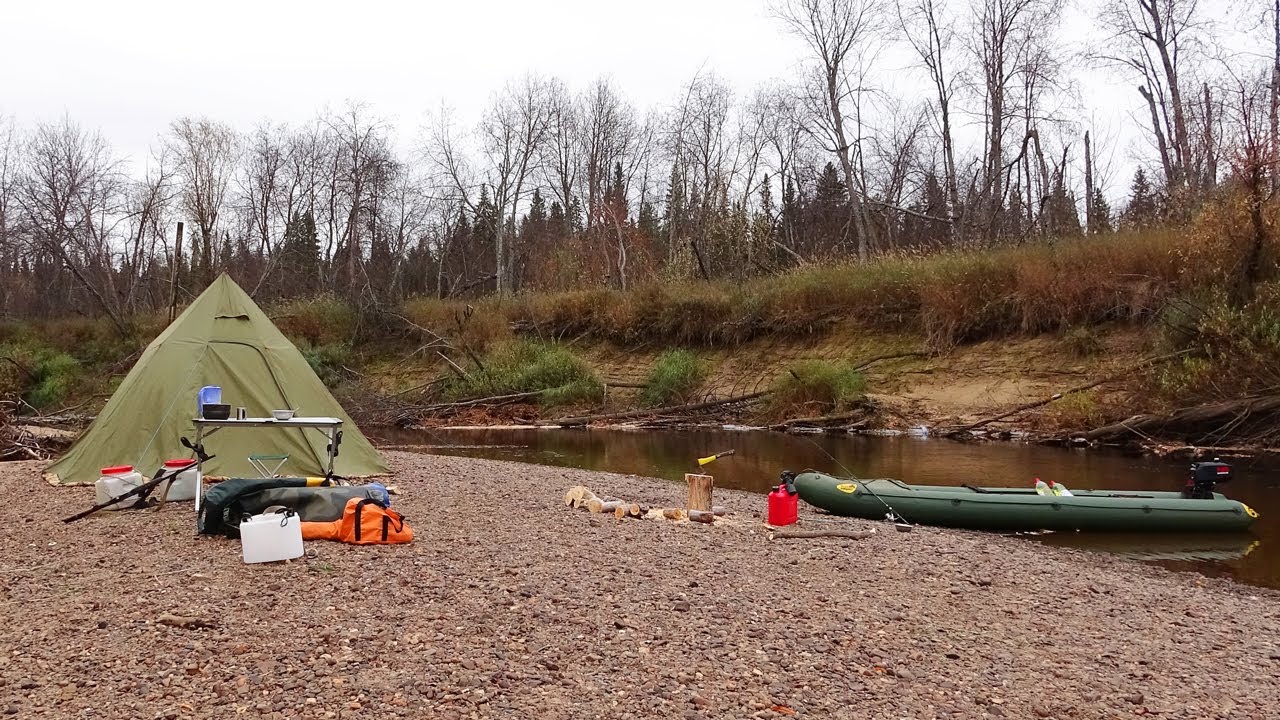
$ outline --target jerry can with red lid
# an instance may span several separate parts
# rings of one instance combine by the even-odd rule
[[[105,503],[144,483],[144,477],[131,466],[127,465],[120,465],[101,468],[101,477],[95,482],[95,493],[98,504]],[[137,498],[129,498],[104,508],[108,510],[121,510],[131,507],[137,502]]]
[[[774,526],[783,526],[795,523],[798,517],[798,492],[794,485],[794,474],[789,471],[784,471],[781,476],[782,482],[769,493],[767,499],[767,524]]]

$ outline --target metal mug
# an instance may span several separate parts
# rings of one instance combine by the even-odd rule
[[[243,420],[247,418],[247,407],[238,407],[236,410],[236,419]]]

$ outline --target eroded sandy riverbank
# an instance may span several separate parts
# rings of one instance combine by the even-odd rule
[[[234,541],[194,537],[190,504],[155,513],[120,513],[64,525],[58,519],[91,504],[92,489],[49,490],[32,463],[0,464],[0,712],[19,717],[110,718],[270,716],[281,717],[525,718],[786,716],[853,717],[1268,718],[1280,702],[1280,594],[1097,556],[988,536],[922,528],[908,535],[882,531],[868,540],[769,541],[753,514],[764,507],[760,496],[718,490],[717,501],[733,510],[733,521],[720,527],[604,519],[564,509],[562,490],[575,483],[660,506],[680,500],[682,489],[660,480],[481,460],[389,453],[403,495],[395,500],[419,534],[411,547],[365,548],[313,543],[317,557],[272,566],[246,567]],[[215,627],[187,630],[155,623],[165,613],[201,617]]]

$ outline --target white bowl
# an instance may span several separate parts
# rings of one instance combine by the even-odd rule
[[[295,410],[272,410],[272,416],[277,420],[288,420],[294,418]]]

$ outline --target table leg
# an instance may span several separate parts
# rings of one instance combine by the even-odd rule
[[[327,462],[327,469],[326,478],[331,480],[333,476],[335,459],[336,441],[336,433],[333,429],[329,429],[326,433],[328,437]]]
[[[195,496],[195,507],[197,522],[198,525],[203,492],[203,471],[202,462],[197,454],[197,484]],[[197,427],[195,434],[195,447],[201,447],[203,435],[203,427]]]

